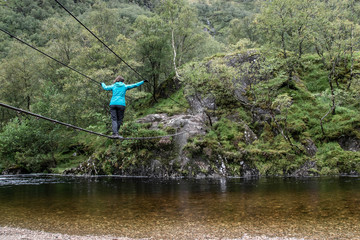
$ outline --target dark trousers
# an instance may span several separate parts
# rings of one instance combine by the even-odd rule
[[[119,105],[111,105],[110,107],[110,111],[112,123],[112,130],[114,134],[118,134],[119,129],[122,124],[124,116],[125,108],[125,106]]]

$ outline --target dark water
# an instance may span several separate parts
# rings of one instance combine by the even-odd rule
[[[164,181],[139,178],[97,177],[95,178],[27,175],[29,176],[0,176],[0,226],[10,226],[70,234],[85,235],[89,234],[123,236],[136,238],[171,239],[188,239],[239,238],[245,234],[257,236],[261,235],[313,239],[360,239],[360,177],[292,179],[264,179],[248,180],[244,179],[190,180],[172,180]]]

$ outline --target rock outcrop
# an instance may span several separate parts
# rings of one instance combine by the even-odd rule
[[[90,157],[87,161],[80,164],[77,167],[68,169],[63,172],[63,174],[78,175],[95,175],[104,174],[102,170],[97,167],[99,166],[97,166],[99,162],[98,160],[92,157]]]
[[[360,151],[360,139],[359,139],[356,137],[349,137],[343,136],[345,137],[340,137],[338,140],[339,145],[345,150],[347,151],[351,151],[356,152]]]
[[[151,114],[143,118],[137,120],[138,123],[150,123],[151,125],[150,129],[157,130],[161,128],[171,128],[175,129],[177,133],[183,132],[183,134],[176,135],[173,140],[174,142],[175,159],[170,161],[173,165],[176,161],[176,163],[180,164],[180,170],[184,170],[189,162],[190,161],[184,152],[184,148],[187,143],[189,138],[200,135],[206,135],[206,130],[205,119],[204,114],[199,114],[195,115],[185,114],[170,116],[166,114]],[[152,165],[156,165],[159,167],[161,163],[155,159]]]

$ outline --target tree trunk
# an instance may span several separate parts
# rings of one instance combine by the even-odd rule
[[[288,131],[286,126],[287,126],[286,120],[287,122],[287,117],[286,115],[284,126],[284,128],[281,127],[281,126],[276,119],[275,114],[271,111],[270,115],[272,120],[273,120],[277,127],[277,128],[284,139],[289,143],[291,147],[297,151],[300,151],[301,153],[301,149],[299,149],[299,147],[292,143],[291,138],[289,135]]]
[[[350,77],[349,82],[347,88],[347,90],[349,90],[351,86],[352,81],[354,76],[353,67],[354,69],[354,59],[353,55],[354,51],[353,52],[354,48],[353,43],[354,31],[354,27],[352,24],[351,29],[351,37],[350,54],[351,67],[350,70]]]
[[[156,95],[156,77],[154,73],[152,77],[153,81],[153,93],[152,93],[154,101],[157,102]]]
[[[332,100],[331,98],[332,104],[332,115],[335,115],[336,112],[335,111],[336,104],[335,103],[335,96],[334,87],[332,81],[333,75],[334,77],[335,69],[336,61],[334,61],[332,65],[332,67],[331,71],[328,76],[328,79],[331,91],[331,96]]]
[[[281,37],[282,46],[283,50],[284,58],[287,59],[287,54],[286,49],[285,38],[284,34],[286,33],[282,32]]]
[[[26,98],[27,102],[27,108],[30,112],[30,98],[29,94]]]
[[[324,138],[325,135],[325,132],[323,126],[323,121],[328,114],[332,111],[333,111],[333,107],[331,107],[325,115],[321,118],[320,119],[321,130]]]
[[[180,76],[179,76],[176,64],[176,58],[177,54],[176,49],[174,35],[174,29],[172,29],[172,40],[173,56],[173,63],[176,77],[180,80]]]
[[[156,103],[157,101],[156,96],[158,83],[159,77],[159,72],[158,74],[160,67],[160,63],[155,61],[150,61],[152,71],[153,93],[153,98]]]

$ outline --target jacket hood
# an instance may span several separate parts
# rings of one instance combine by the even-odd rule
[[[120,86],[124,86],[126,85],[122,82],[117,82],[116,81],[115,86],[122,87]]]

